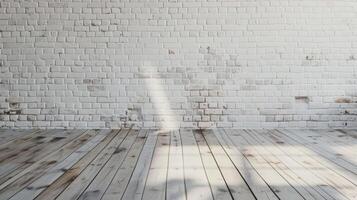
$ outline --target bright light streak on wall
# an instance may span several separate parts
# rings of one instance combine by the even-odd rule
[[[144,77],[149,96],[152,103],[157,113],[162,120],[161,129],[165,131],[171,130],[175,130],[179,128],[179,125],[175,122],[177,122],[177,117],[174,113],[170,106],[169,100],[167,96],[167,92],[164,87],[163,82],[160,76],[156,67],[151,64],[151,62],[144,62],[140,70],[141,70],[142,74]]]

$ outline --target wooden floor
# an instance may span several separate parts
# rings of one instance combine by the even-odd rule
[[[219,199],[223,200],[236,199],[284,199],[288,200],[303,199],[357,199],[357,131],[353,130],[232,130],[224,129],[195,131],[187,129],[168,132],[160,132],[153,130],[123,130],[0,130],[0,199],[22,199],[26,200],[33,199],[51,200],[98,199],[109,200],[124,199],[128,200],[141,199],[157,200],[162,199],[185,199],[200,200]]]

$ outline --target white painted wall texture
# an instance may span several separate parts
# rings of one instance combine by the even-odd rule
[[[352,0],[0,0],[0,33],[1,39],[0,72],[0,125],[4,127],[34,128],[106,128],[127,127],[133,125],[143,127],[179,127],[202,128],[224,127],[241,128],[296,128],[300,127],[319,128],[357,128],[357,0]]]

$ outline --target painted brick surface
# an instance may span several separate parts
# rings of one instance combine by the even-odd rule
[[[134,126],[147,127],[179,127],[202,128],[223,127],[241,128],[304,127],[315,128],[338,127],[357,127],[357,1],[351,0],[149,0],[0,0],[0,120],[0,125],[5,127],[34,128],[110,128]]]

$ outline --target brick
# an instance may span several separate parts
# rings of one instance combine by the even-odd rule
[[[199,128],[213,128],[214,127],[214,123],[212,122],[199,122],[198,125]]]
[[[222,110],[218,109],[207,109],[203,112],[207,115],[221,115],[222,114]]]
[[[55,2],[20,1],[1,3],[0,22],[0,102],[0,125],[21,128],[49,128],[53,127],[84,128],[118,128],[132,125],[159,129],[166,117],[173,115],[175,125],[190,128],[212,128],[216,127],[235,128],[339,128],[356,126],[357,54],[357,38],[355,26],[357,19],[351,18],[357,11],[357,1],[335,1],[332,7],[328,1],[319,0],[288,3],[282,0],[250,1],[217,1],[207,0],[186,2],[167,0],[149,4],[129,1],[87,2],[82,0],[70,1],[59,0]],[[136,113],[131,113],[133,108],[137,108]],[[36,19],[27,18],[32,14]]]

